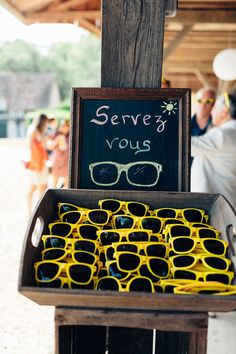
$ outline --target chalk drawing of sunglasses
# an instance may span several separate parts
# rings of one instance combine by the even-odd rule
[[[158,182],[160,174],[162,170],[162,165],[155,162],[149,161],[138,161],[126,164],[121,164],[116,162],[110,161],[103,161],[90,164],[89,168],[91,179],[94,184],[101,186],[112,186],[116,184],[119,180],[122,172],[126,173],[126,178],[129,184],[135,186],[146,187],[150,187],[155,186]]]

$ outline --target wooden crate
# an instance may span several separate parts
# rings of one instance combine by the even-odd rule
[[[22,253],[18,286],[19,292],[37,303],[42,305],[63,306],[72,306],[89,309],[89,308],[138,310],[177,311],[183,311],[206,312],[211,311],[224,312],[236,310],[236,296],[194,295],[157,294],[141,293],[123,293],[108,291],[101,291],[70,289],[38,288],[35,283],[34,278],[34,262],[40,260],[40,256],[42,248],[42,242],[39,242],[37,246],[32,245],[32,234],[38,217],[42,223],[42,230],[41,234],[47,232],[47,224],[57,219],[57,202],[65,202],[74,203],[85,207],[96,208],[98,199],[108,198],[112,198],[145,202],[149,204],[151,208],[166,207],[182,208],[187,207],[193,207],[205,209],[210,217],[210,223],[218,229],[222,234],[222,239],[230,241],[229,255],[233,262],[235,271],[234,251],[232,237],[226,231],[229,225],[236,227],[236,217],[235,212],[223,196],[216,194],[190,193],[184,192],[154,192],[118,191],[79,190],[71,189],[51,189],[46,192],[39,203],[32,218],[29,223],[24,242]]]

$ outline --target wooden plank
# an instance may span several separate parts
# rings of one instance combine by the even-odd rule
[[[55,314],[55,323],[58,325],[85,325],[108,326],[137,328],[150,329],[156,329],[162,331],[173,331],[177,332],[181,329],[182,332],[188,332],[205,331],[208,324],[208,315],[205,313],[178,313],[174,312],[170,313],[162,313],[155,311],[151,311],[147,312],[143,311],[102,310],[94,309],[82,309],[67,307],[57,307]]]
[[[28,23],[40,22],[44,23],[61,22],[75,22],[73,21],[78,20],[81,18],[85,18],[93,20],[100,18],[100,11],[74,11],[70,10],[72,11],[56,11],[38,12],[30,14],[25,13],[25,21]]]
[[[86,29],[97,36],[100,37],[101,33],[101,29],[96,26],[95,24],[88,20],[84,18],[80,18],[79,21],[79,26],[80,26]]]
[[[165,48],[164,53],[164,60],[166,60],[168,56],[172,54],[174,51],[184,39],[188,32],[191,30],[192,26],[193,25],[187,25],[183,27],[182,31],[179,32],[173,40],[169,43],[168,44],[167,48]]]
[[[49,8],[50,10],[53,9],[56,11],[69,10],[74,8],[78,10],[79,6],[89,2],[92,2],[93,0],[68,0],[64,2],[60,2],[56,4],[52,4]]]
[[[216,9],[209,10],[205,9],[207,10],[199,10],[191,11],[179,10],[177,13],[176,17],[172,18],[170,17],[166,19],[166,22],[179,22],[183,24],[205,23],[235,23],[236,21],[236,11],[214,10]]]
[[[103,21],[102,46],[102,87],[156,87],[160,87],[163,49],[164,19],[164,14],[165,10],[163,1],[149,0],[124,2],[120,0],[108,1],[110,0],[103,0],[103,12],[104,16]]]
[[[196,69],[195,72],[196,77],[198,78],[202,85],[203,86],[205,86],[210,87],[211,85],[208,79],[200,70]]]

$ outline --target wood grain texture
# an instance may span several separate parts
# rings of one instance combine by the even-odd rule
[[[157,0],[112,0],[103,0],[102,45],[102,87],[127,87],[131,88],[136,87],[146,87],[156,88],[160,87],[161,82],[163,50],[164,27],[165,13],[165,1]]]

